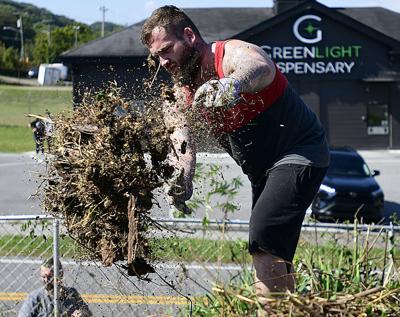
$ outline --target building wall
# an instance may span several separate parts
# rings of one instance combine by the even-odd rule
[[[79,104],[82,100],[83,96],[85,92],[95,93],[102,89],[110,86],[111,82],[115,81],[122,91],[123,96],[129,99],[140,99],[143,94],[143,81],[151,77],[150,76],[148,69],[133,63],[129,64],[87,63],[83,64],[75,64],[73,67],[73,89],[74,103]]]
[[[391,84],[390,96],[391,102],[390,101],[391,107],[391,132],[392,130],[391,139],[391,147],[399,149],[400,147],[400,82],[396,82]]]
[[[298,14],[277,25],[274,25],[263,31],[251,35],[245,39],[262,47],[276,63],[305,101],[319,117],[326,130],[330,143],[336,145],[349,145],[359,149],[366,148],[378,148],[399,147],[399,112],[400,104],[399,83],[394,83],[387,79],[388,75],[394,72],[400,72],[400,63],[390,58],[390,52],[393,48],[383,41],[357,30],[357,25],[353,28],[346,26],[319,12],[314,9],[310,9]],[[371,127],[372,114],[382,108],[388,108],[388,128],[382,127]],[[303,31],[311,25],[314,30],[310,33]]]

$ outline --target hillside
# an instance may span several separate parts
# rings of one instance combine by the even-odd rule
[[[106,35],[107,33],[111,33],[122,30],[124,27],[121,25],[109,22],[105,22],[104,27]],[[90,25],[90,27],[93,31],[97,33],[101,33],[102,22],[95,22]]]
[[[13,46],[19,48],[20,44],[19,34],[12,30],[3,30],[4,26],[16,27],[17,20],[19,16],[22,16],[24,36],[25,43],[32,43],[36,32],[40,31],[49,27],[62,27],[73,24],[79,22],[64,16],[54,14],[45,8],[40,8],[31,4],[17,2],[10,0],[0,0],[0,41],[5,43],[7,47]],[[123,28],[122,26],[112,23],[105,23],[105,33],[112,32]],[[93,30],[93,31],[100,34],[101,28],[101,22],[97,22],[87,26]]]

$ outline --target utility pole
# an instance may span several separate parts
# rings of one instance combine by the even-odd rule
[[[24,43],[23,28],[22,15],[20,15],[19,19],[17,21],[17,27],[19,30],[20,31],[21,45],[20,57],[22,61],[25,61],[24,47]]]
[[[3,26],[3,30],[11,30],[16,32],[20,34],[20,56],[20,60],[23,61],[25,60],[24,47],[23,29],[22,20],[22,16],[20,16],[17,20],[17,28],[10,26]]]
[[[75,38],[74,47],[77,47],[78,43],[78,31],[80,28],[80,26],[77,25],[73,26],[73,27],[75,35]]]
[[[104,6],[102,6],[98,9],[101,11],[102,11],[102,22],[101,37],[104,37],[104,33],[105,19],[105,15],[106,11],[110,10]]]

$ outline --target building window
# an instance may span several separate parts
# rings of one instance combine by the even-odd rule
[[[371,103],[367,105],[367,116],[366,120],[368,132],[368,135],[389,135],[389,120],[388,113],[389,109],[387,104],[379,104]]]

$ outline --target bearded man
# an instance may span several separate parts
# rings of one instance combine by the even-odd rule
[[[195,163],[195,145],[185,118],[191,111],[200,113],[221,145],[239,165],[250,180],[252,188],[252,206],[249,231],[249,251],[252,255],[255,271],[255,287],[260,298],[267,296],[272,292],[294,291],[294,281],[292,263],[306,210],[317,192],[329,165],[329,152],[324,130],[315,114],[307,107],[263,49],[253,44],[238,40],[221,41],[206,43],[195,25],[183,11],[173,6],[164,6],[154,11],[143,26],[141,37],[143,43],[151,53],[169,73],[174,81],[178,99],[176,103],[165,103],[166,123],[175,127],[172,137],[178,156],[174,164],[183,171],[182,191],[176,194],[175,201],[184,201],[190,198],[192,193],[192,181]]]
[[[59,289],[59,316],[84,317],[88,317],[93,315],[79,293],[75,288],[64,286],[62,282],[63,273],[63,269],[60,261],[58,259],[58,264],[59,280],[54,281],[54,271],[55,264],[53,258],[49,258],[43,262],[40,268],[40,274],[43,286],[30,293],[24,302],[18,314],[18,317],[49,317],[54,316],[54,282],[57,282]]]

